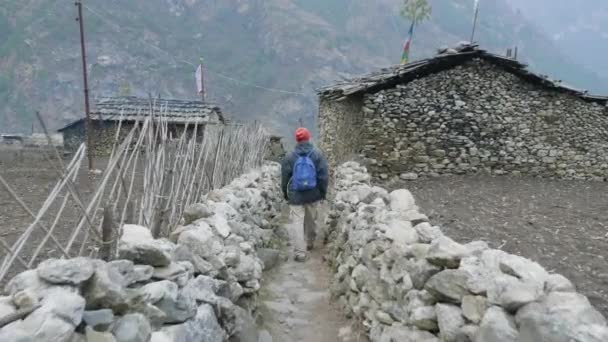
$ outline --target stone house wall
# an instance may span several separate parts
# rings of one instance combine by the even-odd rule
[[[93,131],[93,139],[94,151],[96,156],[107,156],[111,153],[114,143],[118,126],[118,122],[106,122],[92,121]],[[85,122],[84,120],[63,130],[63,136],[65,149],[69,151],[75,151],[85,140]],[[124,140],[132,129],[135,123],[131,122],[123,122],[120,128],[119,141]],[[175,138],[179,138],[183,133],[184,129],[184,125],[169,125],[169,133]],[[202,137],[204,132],[204,127],[198,127],[198,135]],[[194,127],[188,127],[189,134],[193,134]]]
[[[444,174],[460,174],[484,171],[496,174],[523,174],[564,178],[602,178],[608,176],[608,111],[605,106],[585,101],[578,97],[531,83],[487,61],[476,59],[455,68],[430,75],[396,87],[365,95],[363,101],[364,105],[358,112],[363,114],[362,133],[355,149],[360,148],[370,172],[377,178],[432,176]],[[348,106],[325,105],[320,116],[336,115],[339,119],[323,120],[333,125],[327,132],[337,137],[352,131],[346,116],[355,111]],[[340,108],[340,113],[333,113],[325,108]],[[343,131],[339,135],[333,131]]]
[[[361,137],[363,126],[363,103],[361,98],[351,98],[340,102],[320,100],[319,121],[318,119],[320,133],[319,146],[326,155],[330,166],[334,166],[351,159],[360,153],[362,141]]]

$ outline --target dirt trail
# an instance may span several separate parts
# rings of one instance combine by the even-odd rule
[[[353,332],[350,321],[346,319],[335,304],[330,298],[330,286],[331,274],[328,266],[324,263],[321,250],[317,249],[308,255],[308,259],[303,263],[294,261],[293,257],[294,249],[302,248],[304,244],[302,224],[303,212],[297,209],[293,209],[286,227],[290,235],[291,243],[288,260],[270,272],[265,276],[263,300],[261,304],[264,321],[264,328],[268,330],[272,336],[274,342],[344,342],[367,341],[363,336],[357,337]],[[316,246],[322,245],[318,241]]]

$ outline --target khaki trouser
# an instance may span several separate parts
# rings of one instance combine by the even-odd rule
[[[307,246],[311,248],[316,238],[317,224],[318,215],[316,203],[308,204],[304,205],[304,222],[303,226],[304,230],[304,236],[306,240]]]

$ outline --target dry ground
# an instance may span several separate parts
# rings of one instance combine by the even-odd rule
[[[463,242],[479,239],[486,241],[493,247],[524,256],[541,263],[547,270],[560,273],[572,280],[578,288],[604,315],[608,317],[608,265],[606,261],[608,254],[608,183],[597,182],[548,180],[544,179],[479,176],[450,176],[434,179],[420,180],[396,185],[392,183],[391,188],[406,187],[413,193],[422,211],[428,215],[433,223],[441,226],[445,233],[456,240]]]
[[[59,176],[56,170],[41,153],[35,152],[20,155],[0,150],[0,174],[32,211],[36,214],[58,181]],[[4,187],[0,185],[0,238],[4,239],[11,246],[33,221],[32,217],[18,204]],[[57,225],[54,235],[61,244],[65,246],[78,222],[81,211],[74,202],[70,201]],[[102,176],[88,173],[85,159],[85,165],[83,165],[75,183],[77,190],[87,204],[92,195],[98,180]],[[21,256],[28,261],[45,234],[37,228],[25,246]],[[54,242],[49,241],[42,251],[38,261],[42,258],[62,256]],[[60,196],[48,212],[56,213],[64,196]],[[15,264],[6,280],[23,269],[19,264]],[[42,220],[47,227],[51,226],[54,215],[46,215]],[[83,236],[81,234],[76,240],[72,255],[77,253]],[[99,160],[95,166],[101,169],[105,166],[106,160]],[[7,254],[6,250],[0,247],[0,261]],[[68,163],[69,158],[63,162]]]

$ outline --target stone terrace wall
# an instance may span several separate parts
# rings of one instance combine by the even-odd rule
[[[347,99],[338,103],[321,99],[320,103],[319,120],[318,119],[320,133],[319,146],[326,155],[331,169],[343,162],[353,159],[351,158],[360,153],[361,139],[363,124],[362,99]]]
[[[398,190],[389,194],[385,189],[369,186],[370,177],[365,168],[352,161],[338,168],[336,185],[337,195],[328,218],[329,232],[329,260],[333,261],[336,272],[332,286],[332,293],[347,314],[360,318],[368,329],[372,341],[427,342],[451,341],[498,342],[565,342],[569,341],[586,342],[608,341],[608,329],[605,318],[593,308],[586,297],[575,292],[573,284],[563,276],[550,273],[533,261],[495,249],[490,249],[486,243],[478,241],[462,245],[443,235],[439,227],[432,226],[424,215],[420,213],[411,194],[406,190]]]
[[[154,240],[146,227],[126,225],[119,243],[119,260],[108,262],[86,258],[45,260],[35,269],[23,272],[11,280],[5,288],[5,297],[0,297],[0,341],[42,341],[65,342],[92,341],[144,342],[203,341],[208,342],[237,341],[257,341],[255,323],[252,317],[263,268],[278,256],[278,251],[264,247],[274,244],[273,219],[280,214],[281,198],[278,186],[279,165],[273,164],[238,178],[225,188],[209,193],[204,203],[193,205],[185,211],[183,225],[176,230],[171,240],[163,239]],[[4,327],[1,322],[6,317],[27,309],[35,309],[32,313]]]
[[[608,176],[608,110],[601,105],[585,102],[577,97],[541,88],[483,60],[474,60],[464,65],[419,79],[401,86],[365,96],[363,111],[364,132],[361,147],[369,168],[374,177],[388,178],[402,175],[405,179],[419,175],[459,174],[483,171],[499,174],[510,173],[516,175],[525,174],[565,178],[592,178]],[[350,114],[346,112],[337,116]]]

